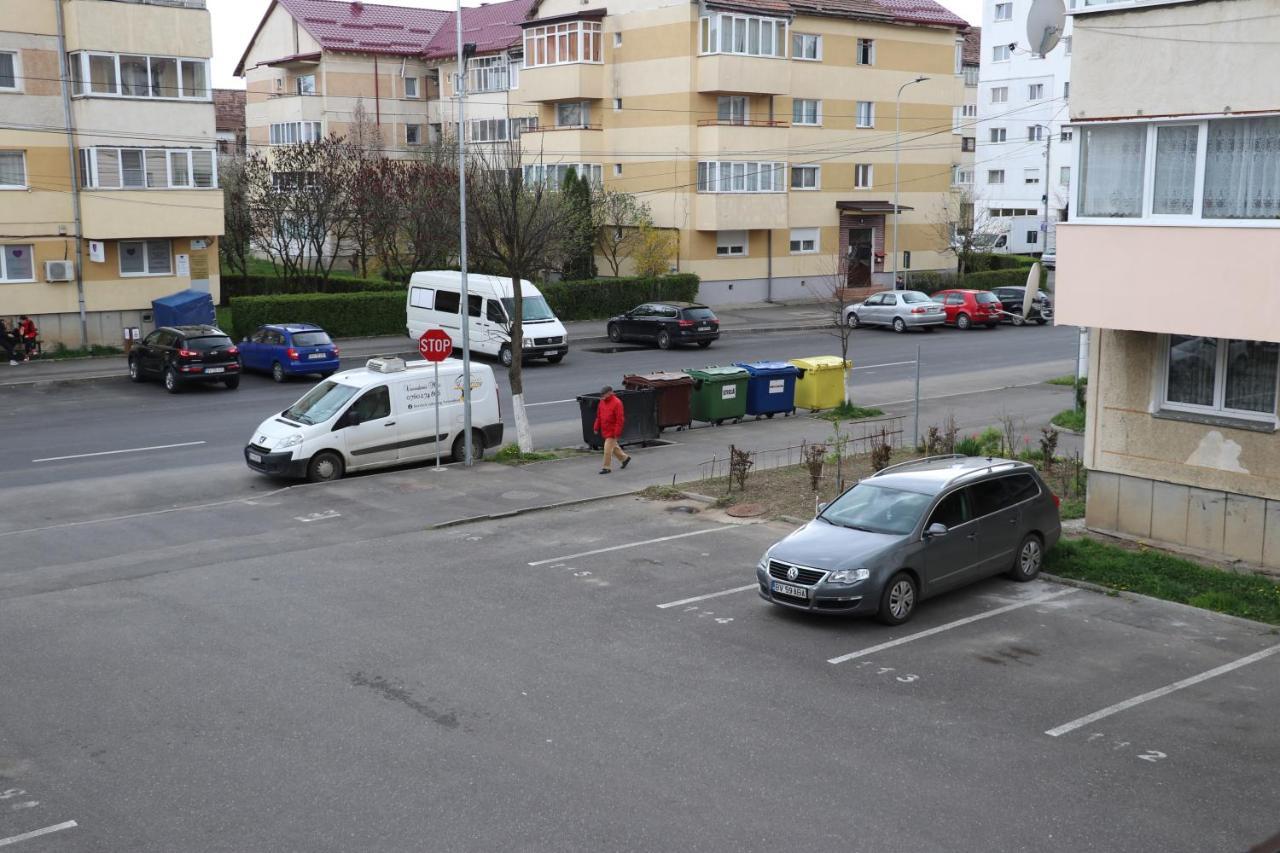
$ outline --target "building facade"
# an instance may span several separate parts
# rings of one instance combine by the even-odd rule
[[[1174,545],[1215,557],[1280,567],[1280,275],[1280,68],[1280,19],[1271,0],[1146,1],[1081,4],[1074,12],[1076,67],[1071,109],[1080,151],[1072,221],[1058,226],[1057,321],[1092,327],[1085,451],[1089,475],[1087,522],[1093,528]]]
[[[1038,51],[1042,44],[1030,44],[1027,22],[1033,0],[982,0],[982,38],[977,111],[978,118],[973,194],[982,229],[991,233],[1004,233],[1014,226],[1014,217],[1021,217],[1024,231],[1027,216],[1040,219],[1039,229],[1011,236],[1010,243],[1038,253],[1054,246],[1056,223],[1068,219],[1072,174],[1076,158],[1073,131],[1068,124],[1073,42],[1071,18],[1067,18],[1059,43],[1042,56]]]
[[[152,299],[191,287],[218,294],[218,239],[223,229],[222,199],[217,180],[214,119],[208,65],[212,51],[209,15],[201,0],[8,0],[0,27],[0,316],[33,315],[46,343],[119,345],[131,329],[147,330]]]
[[[962,35],[961,73],[963,89],[960,104],[954,108],[953,127],[952,133],[960,138],[958,149],[955,153],[952,180],[952,189],[963,194],[960,204],[970,206],[974,181],[974,166],[976,159],[976,139],[978,127],[978,97],[980,73],[981,41],[981,28],[968,28]],[[960,220],[972,221],[971,208],[966,206],[967,215],[961,215]]]

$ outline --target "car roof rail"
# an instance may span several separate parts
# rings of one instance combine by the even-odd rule
[[[988,460],[991,464],[978,468],[971,469],[959,473],[950,480],[948,485],[956,483],[972,477],[992,473],[998,469],[1007,468],[1011,469],[1023,467],[1030,467],[1028,463],[1016,460],[1010,460],[992,461],[992,457],[988,457]]]
[[[888,466],[872,474],[872,477],[877,477],[903,467],[928,462],[950,459],[959,459],[968,458],[965,454],[953,453],[951,454],[943,454],[908,460]]]

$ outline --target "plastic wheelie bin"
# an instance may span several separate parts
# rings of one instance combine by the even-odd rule
[[[740,421],[746,414],[747,385],[750,376],[747,371],[735,366],[710,366],[705,368],[684,370],[694,381],[692,400],[692,418],[696,420],[720,424],[727,420]]]
[[[624,445],[642,443],[658,439],[656,394],[652,387],[638,390],[618,390],[614,392],[623,403],[624,419],[623,434],[618,443]],[[599,393],[577,396],[580,407],[583,440],[590,448],[599,450],[603,447],[603,437],[595,433],[594,426],[600,399]]]
[[[690,426],[692,421],[691,403],[694,381],[688,374],[661,371],[644,374],[626,375],[623,380],[624,388],[634,390],[650,388],[656,393],[657,423],[659,431],[669,427],[680,429]]]
[[[766,416],[771,419],[776,413],[791,414],[796,410],[795,398],[796,382],[801,370],[788,362],[763,361],[750,363],[735,363],[751,375],[748,384],[746,414],[757,417]]]
[[[799,368],[801,373],[796,385],[795,402],[797,406],[815,411],[837,407],[844,402],[844,388],[846,371],[852,364],[836,356],[814,356],[790,360],[791,364]]]

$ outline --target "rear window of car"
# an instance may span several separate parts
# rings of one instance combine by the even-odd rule
[[[697,307],[693,308],[687,308],[682,310],[682,314],[685,319],[696,320],[714,320],[715,316],[711,309],[704,307]]]
[[[301,332],[293,332],[292,339],[295,346],[322,346],[331,344],[332,342],[329,336],[323,331],[305,331]]]
[[[933,301],[931,297],[921,292],[913,291],[905,291],[900,294],[904,302],[909,304],[929,302]]]
[[[988,304],[997,303],[1001,300],[994,294],[989,292],[981,292],[976,295],[978,304]]]
[[[232,342],[229,337],[222,335],[216,336],[205,336],[185,339],[184,348],[199,352],[208,352],[219,349],[223,349],[232,346]]]

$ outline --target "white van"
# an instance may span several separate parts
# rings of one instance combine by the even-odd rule
[[[510,279],[496,276],[468,274],[468,312],[470,344],[473,351],[498,357],[503,366],[510,366],[512,357],[509,332],[513,301],[513,290]],[[442,328],[450,335],[456,348],[461,346],[460,305],[460,271],[418,271],[411,276],[407,301],[407,330],[410,338],[416,340],[428,329]],[[528,281],[522,281],[524,345],[524,358],[545,358],[551,363],[559,363],[569,351],[566,330],[536,287]]]
[[[269,476],[303,478],[316,482],[340,479],[345,472],[434,460],[437,450],[460,461],[464,453],[464,421],[462,362],[452,358],[439,363],[440,414],[437,434],[435,408],[437,391],[431,362],[421,361],[406,362],[398,358],[371,359],[365,367],[338,373],[316,385],[291,407],[261,423],[244,450],[247,466]],[[503,430],[499,390],[491,367],[479,363],[471,366],[473,459],[482,459],[484,451],[501,445]]]

